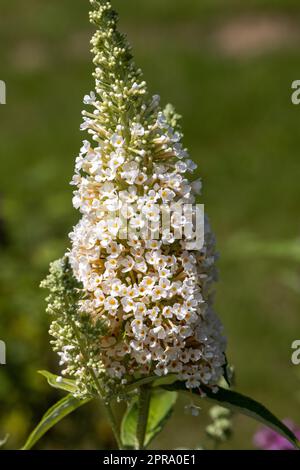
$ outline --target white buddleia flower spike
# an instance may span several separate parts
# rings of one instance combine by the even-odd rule
[[[71,249],[67,256],[75,278],[80,285],[82,294],[78,304],[79,311],[90,318],[91,323],[101,320],[106,329],[105,335],[94,336],[93,361],[102,365],[97,375],[110,378],[116,383],[126,383],[144,376],[175,374],[186,383],[187,388],[215,387],[223,374],[226,342],[222,334],[222,327],[213,309],[212,287],[216,277],[215,239],[206,219],[203,247],[197,251],[188,249],[189,239],[183,235],[180,240],[175,235],[176,230],[184,229],[188,222],[185,216],[171,216],[169,233],[158,228],[161,215],[158,209],[162,207],[167,214],[171,205],[194,204],[201,187],[201,180],[189,177],[196,167],[181,142],[182,136],[178,123],[178,116],[171,105],[162,110],[158,96],[149,96],[142,74],[133,61],[131,50],[124,36],[117,31],[117,17],[109,1],[91,1],[93,8],[89,18],[98,28],[91,41],[95,67],[95,90],[83,97],[88,109],[84,111],[82,128],[90,137],[84,141],[75,165],[73,206],[81,212],[81,218],[70,234]],[[67,362],[74,350],[65,346],[60,352],[61,363]]]

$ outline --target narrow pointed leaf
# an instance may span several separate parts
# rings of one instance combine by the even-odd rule
[[[55,388],[63,390],[73,394],[77,391],[77,386],[75,381],[71,379],[64,378],[60,376],[54,374],[50,372],[45,370],[42,370],[37,372],[46,378],[49,385]]]
[[[121,425],[121,439],[122,445],[126,448],[136,449],[138,444],[136,435],[137,431],[138,409],[137,398],[134,398],[129,405],[123,417]]]
[[[177,397],[177,393],[173,392],[158,390],[153,390],[151,395],[148,420],[145,438],[145,446],[149,445],[149,444],[162,429],[173,410]],[[124,416],[121,427],[121,439],[124,446],[130,448],[137,448],[137,438],[136,438],[138,414],[138,406],[137,399],[134,399],[129,406]]]
[[[248,416],[256,420],[261,422],[274,430],[292,443],[296,448],[300,449],[300,443],[291,431],[263,405],[249,397],[243,395],[235,391],[229,390],[219,387],[217,392],[213,393],[209,387],[201,386],[202,390],[206,393],[206,398],[226,408],[228,408]],[[187,389],[184,382],[178,381],[170,385],[168,385],[161,387],[167,390],[180,391],[200,397],[199,391],[195,389],[189,390]]]
[[[71,394],[69,394],[54,405],[46,412],[39,423],[30,435],[22,449],[23,450],[29,450],[43,437],[46,432],[54,426],[65,417],[81,406],[89,402],[92,398],[82,399],[78,399],[74,398]]]

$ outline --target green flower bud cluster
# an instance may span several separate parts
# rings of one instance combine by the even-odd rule
[[[95,393],[95,377],[101,380],[104,371],[103,366],[99,357],[99,338],[104,336],[106,331],[105,325],[102,320],[92,321],[90,316],[79,311],[78,308],[78,303],[82,296],[82,290],[80,284],[75,278],[66,256],[51,263],[49,275],[41,283],[41,287],[49,289],[49,294],[46,299],[47,305],[46,311],[53,317],[49,332],[54,339],[51,342],[54,351],[56,351],[60,357],[60,365],[66,367],[62,370],[62,374],[75,379],[78,389],[77,395],[82,397],[91,395]]]

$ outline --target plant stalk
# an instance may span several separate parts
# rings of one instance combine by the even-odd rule
[[[99,382],[93,370],[91,369],[90,368],[90,372],[92,376],[98,392],[98,395],[102,403],[104,404],[108,419],[112,429],[113,434],[117,443],[118,447],[120,450],[123,448],[117,423],[114,415],[112,410],[111,403],[106,401],[103,399],[103,395],[104,395]]]
[[[116,420],[111,407],[111,403],[104,400],[104,394],[102,388],[96,375],[93,369],[87,366],[90,374],[94,381],[98,394],[100,400],[104,404],[108,419],[111,426],[114,437],[120,450],[123,448],[118,427],[116,421]],[[87,363],[88,363],[88,358],[86,354],[86,349],[82,343],[81,337],[79,332],[76,326],[75,322],[71,322],[76,335],[80,348],[81,352]]]
[[[110,403],[106,403],[104,402],[105,407],[108,418],[109,421],[116,441],[118,446],[118,449],[121,450],[123,449],[122,443],[120,437],[118,426],[114,415],[112,409],[111,405]]]

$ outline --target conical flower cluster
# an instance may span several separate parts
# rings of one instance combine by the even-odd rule
[[[175,373],[189,388],[216,385],[223,374],[225,341],[222,335],[222,327],[212,308],[212,286],[216,277],[215,241],[206,219],[203,246],[193,249],[190,233],[195,231],[196,210],[194,206],[202,184],[191,177],[196,166],[181,143],[182,135],[177,122],[178,117],[170,105],[162,110],[158,96],[149,96],[141,71],[135,66],[127,40],[117,30],[117,17],[109,1],[93,1],[90,19],[98,28],[91,41],[95,67],[95,91],[83,98],[88,110],[83,112],[82,130],[87,131],[89,138],[85,140],[76,161],[75,173],[71,184],[76,185],[72,205],[81,212],[81,219],[70,234],[71,250],[67,255],[74,276],[80,287],[81,294],[76,306],[79,315],[89,318],[92,324],[104,326],[105,333],[94,335],[93,364],[102,364],[96,372],[121,384],[130,383],[133,379],[150,375],[164,376]],[[169,222],[167,229],[160,223],[163,215]],[[67,364],[69,354],[63,354]]]

